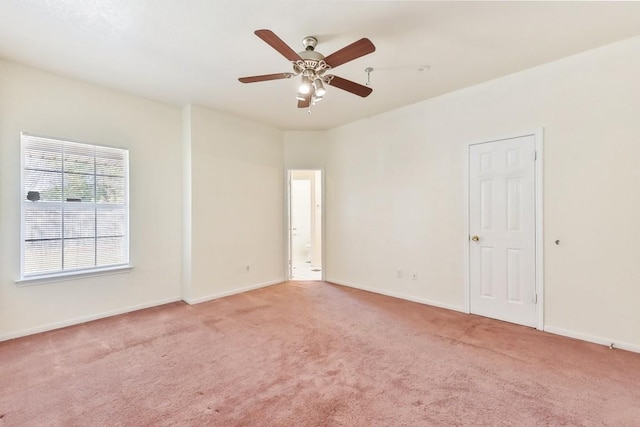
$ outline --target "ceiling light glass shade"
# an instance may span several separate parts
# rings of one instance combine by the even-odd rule
[[[300,85],[298,89],[298,92],[302,94],[306,94],[310,93],[311,89],[311,80],[306,76],[302,76],[302,80]]]
[[[320,98],[325,95],[326,91],[321,79],[319,78],[318,78],[314,80],[313,84],[315,91],[315,95]]]
[[[323,99],[322,97],[314,96],[313,96],[311,100],[312,105],[316,105],[315,104]]]

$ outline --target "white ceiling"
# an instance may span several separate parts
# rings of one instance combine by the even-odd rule
[[[118,0],[0,0],[0,57],[179,106],[194,103],[242,116],[283,129],[327,129],[613,42],[640,34],[640,2],[481,2],[369,1]],[[330,86],[323,102],[312,108],[312,113],[296,107],[294,79],[245,84],[238,82],[237,77],[290,71],[290,65],[285,58],[253,34],[255,29],[271,29],[296,51],[302,50],[301,38],[311,35],[318,38],[317,51],[327,55],[363,37],[368,37],[376,46],[376,52],[335,68],[332,73],[363,84],[368,80],[364,68],[373,67],[371,79],[372,95],[362,98]]]

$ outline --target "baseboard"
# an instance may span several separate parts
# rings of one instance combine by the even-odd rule
[[[0,335],[0,341],[4,341],[53,330],[75,325],[91,321],[140,310],[175,302],[181,301],[182,297],[174,297],[137,305],[90,315],[47,324],[32,328]]]
[[[193,298],[183,297],[182,300],[191,305],[205,302],[241,293],[253,290],[270,286],[284,282],[283,278],[270,281],[252,285],[246,287],[235,289],[228,291],[222,292],[201,297]]]
[[[614,348],[621,349],[633,352],[640,353],[640,345],[617,341],[612,339],[594,336],[591,335],[552,326],[545,326],[543,331],[550,333],[593,343],[608,346],[613,345]]]
[[[388,296],[418,303],[460,312],[466,313],[464,307],[447,304],[432,300],[420,298],[396,292],[386,291],[359,285],[339,280],[327,279],[327,282],[339,285]]]

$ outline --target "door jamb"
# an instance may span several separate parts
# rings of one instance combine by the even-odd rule
[[[528,136],[533,136],[536,155],[535,164],[535,210],[534,214],[535,220],[535,286],[537,298],[537,330],[544,330],[544,276],[543,203],[543,145],[544,131],[542,127],[530,132],[523,132],[497,138],[493,138],[470,142],[466,143],[465,180],[464,196],[465,200],[465,220],[464,251],[464,294],[465,304],[464,311],[470,314],[470,268],[469,264],[470,250],[469,238],[470,234],[469,222],[470,194],[469,184],[470,154],[471,145],[494,142]]]

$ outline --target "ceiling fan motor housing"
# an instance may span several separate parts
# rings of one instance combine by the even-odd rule
[[[293,69],[296,74],[305,73],[305,71],[314,73],[321,76],[324,72],[331,67],[324,61],[324,55],[312,50],[306,50],[298,53],[302,60],[299,60],[293,63]]]
[[[306,47],[304,51],[297,53],[303,61],[296,61],[293,65],[294,72],[297,74],[302,74],[308,77],[314,78],[315,77],[321,77],[322,75],[330,66],[324,61],[325,57],[321,53],[314,51],[317,44],[317,39],[311,36],[307,36],[302,41],[303,46]]]

